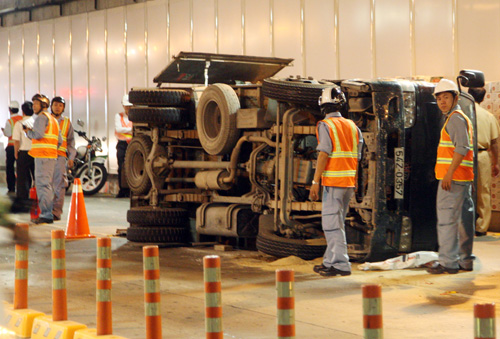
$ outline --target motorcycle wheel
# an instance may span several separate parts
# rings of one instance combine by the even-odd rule
[[[106,169],[104,165],[100,163],[94,163],[92,167],[92,171],[89,176],[87,172],[88,166],[89,165],[85,164],[78,173],[76,177],[80,178],[83,192],[86,196],[95,194],[99,192],[106,183],[108,174]]]

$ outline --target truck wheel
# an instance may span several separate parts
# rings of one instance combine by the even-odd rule
[[[187,228],[177,227],[129,227],[127,230],[127,240],[134,242],[162,243],[183,243],[187,242],[188,238],[188,232]]]
[[[259,224],[259,234],[257,237],[256,245],[258,250],[262,252],[279,258],[291,256],[293,255],[305,260],[311,260],[323,256],[326,249],[326,241],[324,245],[313,244],[309,244],[308,240],[300,239],[291,239],[282,237],[275,234],[272,227],[266,226]]]
[[[147,207],[140,207],[132,208],[127,211],[127,220],[131,226],[161,226],[170,227],[174,226],[187,225],[189,221],[188,218],[187,211],[179,208],[158,208],[146,206]]]
[[[181,123],[187,120],[187,111],[186,109],[170,107],[131,107],[129,113],[129,120],[136,123],[166,124],[170,124]]]
[[[155,106],[182,106],[186,105],[190,102],[191,98],[190,93],[184,90],[168,89],[137,88],[133,88],[129,93],[129,100],[132,104],[136,105]]]
[[[317,81],[313,80],[288,78],[284,79],[269,78],[264,80],[262,88],[262,93],[266,96],[274,100],[310,106],[314,108],[318,108],[318,99],[321,95],[324,88],[335,86],[335,84],[327,81]]]
[[[127,148],[125,159],[125,163],[126,179],[129,186],[133,193],[139,195],[147,193],[152,186],[146,171],[146,160],[152,149],[152,141],[148,136],[140,135],[133,138]]]
[[[239,139],[240,133],[236,126],[236,113],[240,107],[240,103],[238,97],[235,92],[229,85],[223,84],[214,84],[209,86],[204,90],[197,107],[196,112],[196,122],[200,142],[206,152],[212,155],[223,155],[229,153],[234,147]]]

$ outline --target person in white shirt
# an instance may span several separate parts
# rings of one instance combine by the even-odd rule
[[[122,103],[124,110],[124,112],[117,113],[115,116],[115,135],[118,140],[116,148],[117,150],[118,172],[118,178],[119,190],[117,198],[128,197],[130,196],[129,188],[124,185],[126,181],[125,176],[123,169],[123,165],[125,160],[125,156],[128,144],[132,138],[132,122],[129,121],[128,116],[129,110],[132,105],[129,101],[129,95],[124,95],[122,99]]]
[[[9,106],[10,118],[6,121],[5,128],[1,128],[5,136],[8,137],[8,144],[5,150],[6,152],[6,175],[8,190],[8,195],[15,195],[16,180],[15,169],[15,165],[14,148],[12,138],[12,133],[14,124],[23,118],[18,114],[19,110],[19,103],[16,101],[12,101]]]
[[[31,101],[27,101],[22,105],[23,119],[15,123],[12,134],[12,139],[14,143],[14,155],[17,162],[16,175],[17,173],[17,190],[16,195],[17,199],[23,202],[27,202],[29,199],[29,191],[32,186],[32,181],[34,177],[34,158],[30,155],[28,153],[31,148],[32,141],[27,137],[24,129],[23,128],[23,122],[29,119],[33,116],[33,110]]]

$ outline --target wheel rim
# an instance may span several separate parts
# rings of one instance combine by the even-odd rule
[[[145,164],[143,152],[137,151],[132,155],[132,162],[135,166],[132,166],[132,173],[131,173],[134,178],[142,178],[145,174]]]
[[[208,137],[214,140],[220,134],[221,128],[221,120],[222,118],[219,106],[215,101],[212,101],[207,104],[203,119],[203,126],[205,130]]]
[[[103,179],[103,173],[100,167],[94,165],[91,172],[91,176],[88,175],[88,171],[84,170],[81,177],[82,189],[82,190],[87,192],[91,191],[95,189],[99,186]]]

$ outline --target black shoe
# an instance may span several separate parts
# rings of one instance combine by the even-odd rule
[[[459,270],[465,271],[469,271],[467,272],[473,271],[473,267],[467,268],[462,267],[464,266],[459,265]]]
[[[346,276],[351,275],[351,272],[349,271],[344,271],[337,269],[332,266],[324,270],[322,270],[318,273],[322,276],[335,276],[339,275],[342,276]]]
[[[453,274],[457,274],[459,271],[459,269],[447,268],[441,265],[439,265],[437,266],[432,268],[428,268],[427,271],[428,273],[433,274],[446,274],[444,273]]]
[[[313,271],[317,273],[321,273],[319,272],[327,269],[329,268],[327,267],[323,264],[319,265],[315,265],[313,268]]]
[[[59,216],[54,215],[53,218],[54,221],[60,221],[61,219],[61,217]]]
[[[475,231],[475,236],[477,237],[486,236],[487,234],[487,232],[483,232]]]
[[[53,219],[41,218],[42,217],[35,219],[31,220],[32,223],[37,224],[42,224],[46,223],[47,224],[51,224],[53,223]]]

